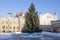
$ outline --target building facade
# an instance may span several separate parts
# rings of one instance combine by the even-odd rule
[[[6,18],[0,17],[0,33],[5,32],[21,32],[21,31],[24,26],[25,22],[25,18],[23,13],[22,12],[17,14],[15,15],[17,16],[13,16],[12,13],[8,13],[8,17]],[[39,15],[40,27],[41,29],[46,31],[47,30],[51,30],[52,26],[51,28],[51,21],[55,21],[57,19],[56,15],[52,15],[49,13],[47,13],[43,15],[41,14]]]
[[[25,19],[24,21],[24,17],[25,16],[21,15],[21,12],[19,18],[17,17],[15,17],[11,14],[13,13],[8,13],[8,17],[6,18],[4,18],[0,17],[0,33],[3,32],[17,32],[21,31],[22,28],[24,24]],[[20,21],[21,21],[21,22],[20,23]]]
[[[58,32],[60,32],[60,20],[55,20],[57,21],[51,21],[51,26],[53,27],[53,31]]]
[[[39,17],[40,23],[40,27],[43,31],[47,31],[52,30],[51,23],[51,21],[53,21],[57,20],[57,18],[56,14],[53,14],[53,15],[49,13],[47,13],[43,15],[41,13]]]

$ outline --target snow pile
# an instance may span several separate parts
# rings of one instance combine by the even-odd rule
[[[0,33],[0,39],[5,39],[10,38],[14,35],[18,34],[18,32],[13,32],[9,33]]]
[[[21,34],[21,32],[12,32],[10,33],[0,33],[0,35],[12,35],[17,34]]]
[[[0,33],[0,35],[11,35],[13,33]]]
[[[15,32],[15,34],[21,34],[21,32]]]

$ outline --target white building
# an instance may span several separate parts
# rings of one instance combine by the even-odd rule
[[[21,12],[20,15],[22,16],[16,17],[15,17],[11,14],[13,13],[8,13],[8,17],[6,18],[0,17],[0,32],[17,32],[21,31],[22,28],[24,24],[25,20],[23,15],[21,15]]]
[[[39,17],[41,27],[40,25],[40,29],[41,28],[44,30],[50,30],[51,26],[51,21],[53,21],[57,20],[57,18],[56,14],[53,15],[49,13],[47,13],[43,15],[41,13]]]

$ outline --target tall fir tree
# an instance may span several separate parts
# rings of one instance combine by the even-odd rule
[[[26,11],[25,20],[26,20],[25,23],[24,27],[22,31],[23,32],[39,32],[40,31],[41,33],[40,27],[38,15],[38,11],[37,13],[35,7],[33,3],[31,3],[30,8],[29,8],[27,13]]]

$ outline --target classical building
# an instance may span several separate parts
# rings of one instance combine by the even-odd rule
[[[0,17],[0,33],[3,32],[20,32],[24,26],[25,22],[25,18],[23,13],[22,12],[17,14],[15,15],[17,16],[13,16],[12,13],[8,13],[8,17],[6,18]],[[55,21],[57,18],[55,14],[53,15],[49,14],[51,13],[47,13],[43,15],[41,13],[39,16],[40,24],[40,28],[43,30],[48,31],[46,30],[51,30],[52,26],[51,28],[51,21]]]
[[[55,12],[53,15],[49,13],[47,13],[43,15],[41,13],[39,17],[40,21],[40,28],[45,31],[53,30],[52,29],[51,24],[51,21],[53,21],[57,20],[57,17]]]
[[[15,17],[11,14],[13,13],[8,13],[8,17],[6,18],[4,18],[0,17],[0,33],[3,32],[17,32],[21,31],[22,28],[24,24],[25,19],[24,21],[24,17],[21,12],[20,14],[19,12],[19,16],[17,17]]]

